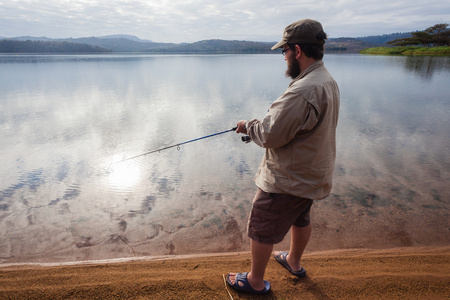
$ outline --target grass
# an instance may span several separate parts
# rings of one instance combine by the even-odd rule
[[[364,54],[387,55],[450,55],[450,47],[422,47],[409,46],[405,47],[376,47],[370,48],[360,51],[360,54]]]

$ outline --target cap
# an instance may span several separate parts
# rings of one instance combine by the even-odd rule
[[[323,28],[320,22],[314,20],[308,19],[302,19],[291,24],[286,27],[284,31],[282,40],[276,44],[270,49],[274,50],[280,48],[284,45],[288,43],[299,43],[318,44],[323,45],[326,41],[323,39],[318,39],[317,37],[319,33],[323,32]]]

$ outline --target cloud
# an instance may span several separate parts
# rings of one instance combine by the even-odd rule
[[[434,0],[421,2],[381,0],[377,1],[343,0],[313,1],[281,0],[277,1],[261,0],[133,0],[88,1],[84,0],[69,1],[37,0],[14,0],[4,3],[0,2],[0,36],[10,37],[23,35],[56,37],[74,37],[97,36],[112,34],[130,34],[159,42],[192,42],[211,38],[265,41],[276,41],[280,39],[284,27],[290,23],[302,18],[313,18],[322,22],[327,33],[332,37],[348,36],[352,37],[419,30],[424,29],[438,23],[448,23],[450,19],[450,2]]]

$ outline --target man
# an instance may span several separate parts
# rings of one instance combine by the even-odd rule
[[[251,250],[252,260],[250,273],[231,273],[227,275],[227,283],[237,290],[255,293],[267,293],[270,289],[270,283],[264,280],[265,270],[273,250],[273,245],[281,242],[290,229],[291,235],[290,252],[274,252],[272,256],[292,274],[302,278],[307,272],[300,266],[300,260],[311,235],[310,210],[313,200],[325,199],[330,193],[336,153],[336,129],[338,118],[340,96],[337,84],[324,66],[322,59],[326,35],[320,23],[309,19],[304,19],[293,23],[285,28],[282,40],[271,48],[272,50],[281,48],[287,64],[286,75],[293,79],[284,94],[274,102],[262,120],[238,121],[236,133],[248,134],[254,143],[266,149],[265,154],[255,177],[255,183],[259,187],[254,199],[248,225],[248,235],[251,239]]]

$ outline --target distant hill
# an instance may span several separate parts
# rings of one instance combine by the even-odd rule
[[[24,41],[4,39],[0,41],[0,53],[99,53],[112,52],[106,49],[95,46],[84,44],[64,42],[53,42],[34,40],[36,41],[28,40]]]
[[[170,46],[174,44],[166,43],[160,43],[141,41],[136,41],[135,39],[131,39],[122,37],[115,37],[111,38],[105,37],[84,37],[86,38],[69,39],[59,40],[61,41],[65,41],[77,43],[81,43],[108,49],[113,52],[140,52],[147,49],[152,49]]]
[[[45,37],[35,37],[25,36],[10,38],[7,40],[28,41],[36,41],[59,42],[66,42],[73,43],[90,45],[90,46],[103,48],[113,52],[139,52],[143,50],[148,49],[156,48],[164,46],[165,47],[173,44],[163,43],[157,43],[145,40],[142,40],[135,36],[127,35],[110,35],[112,36],[90,37],[76,38],[56,39],[52,39]]]
[[[18,37],[8,38],[4,38],[9,40],[26,41],[55,41],[55,39],[48,38],[44,36],[40,37],[24,36],[20,36]]]
[[[392,34],[387,34],[375,36],[370,36],[354,38],[343,37],[339,38],[330,38],[325,45],[326,50],[330,52],[356,53],[364,49],[375,47],[387,47],[386,43],[393,40],[412,36],[411,33],[394,33]]]
[[[368,48],[379,46],[379,44],[376,44],[356,38],[330,38],[325,45],[325,51],[328,52],[352,53],[357,53],[362,50]]]
[[[82,52],[89,52],[87,46],[91,47],[92,52],[103,52],[107,51],[114,52],[165,53],[202,53],[207,54],[230,53],[278,53],[269,49],[277,42],[262,42],[214,39],[200,41],[193,43],[182,43],[178,44],[170,43],[159,43],[148,40],[143,40],[136,36],[118,34],[120,35],[112,35],[96,37],[71,38],[59,39],[52,39],[45,37],[36,37],[24,36],[0,40],[10,40],[26,42],[50,42],[86,45],[78,49]],[[357,53],[364,49],[381,46],[386,46],[386,42],[401,38],[411,36],[411,33],[394,33],[377,36],[371,36],[356,38],[330,38],[325,45],[326,52],[349,53]],[[47,49],[50,52],[67,52],[68,44],[55,44]],[[46,49],[40,44],[33,44],[41,50],[28,48],[34,45],[29,43],[26,48],[33,53]],[[9,51],[14,48],[3,48],[0,52]],[[77,47],[71,46],[72,50]]]
[[[368,42],[374,44],[383,45],[390,41],[403,38],[411,37],[413,35],[410,33],[393,33],[391,34],[387,34],[375,36],[373,36],[359,37],[358,39],[362,41]]]
[[[186,44],[178,44],[157,48],[159,47],[155,47],[143,50],[143,52],[152,53],[221,53],[223,54],[228,53],[271,53],[271,48],[275,43],[260,42],[242,41],[232,40],[234,41],[215,39],[211,40],[207,40],[199,41],[194,43]]]
[[[117,34],[118,35],[113,35],[101,36],[97,38],[105,39],[109,39],[122,38],[130,40],[137,42],[146,42],[153,43],[153,41],[149,40],[145,40],[141,39],[138,37],[133,35]]]

